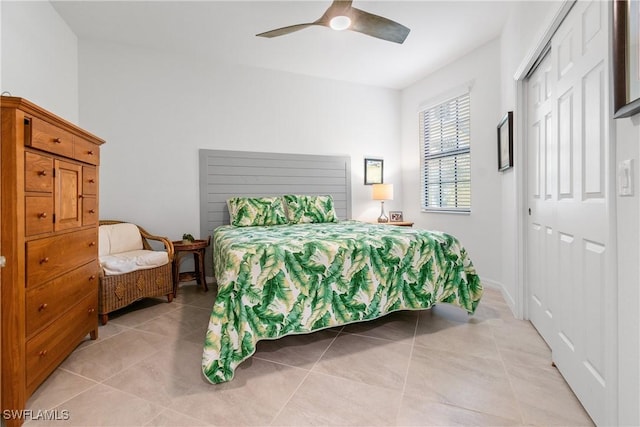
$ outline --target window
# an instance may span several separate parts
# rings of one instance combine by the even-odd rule
[[[470,98],[468,92],[462,95],[419,112],[420,144],[422,151],[422,210],[439,211],[470,212],[471,206],[470,142]]]

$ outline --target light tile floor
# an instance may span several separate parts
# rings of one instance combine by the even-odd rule
[[[83,342],[30,398],[27,409],[68,411],[69,419],[65,421],[30,421],[25,425],[84,426],[330,425],[386,426],[517,425],[594,425],[557,370],[551,366],[549,349],[528,321],[515,320],[498,291],[487,289],[475,315],[471,317],[456,307],[442,305],[420,312],[398,312],[375,321],[259,343],[257,353],[239,367],[233,381],[219,385],[211,385],[203,379],[200,369],[203,337],[215,295],[215,286],[206,294],[191,283],[182,285],[177,298],[170,305],[164,300],[143,300],[114,315],[106,326],[100,327],[98,340]]]

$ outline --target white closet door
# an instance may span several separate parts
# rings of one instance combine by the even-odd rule
[[[609,209],[613,195],[608,194],[609,160],[609,99],[607,49],[607,2],[595,1],[578,1],[552,38],[549,52],[527,81],[527,111],[528,215],[527,252],[528,306],[531,321],[552,349],[553,360],[586,409],[597,424],[606,424],[606,394],[614,392],[610,383],[616,373],[607,371],[606,352],[616,350],[608,347],[607,329],[614,316],[607,301],[615,297],[615,281],[608,279],[610,241],[609,232]]]

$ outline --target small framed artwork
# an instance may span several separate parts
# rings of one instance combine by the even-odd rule
[[[640,113],[640,0],[615,0],[613,4],[613,56],[614,118],[628,117]]]
[[[509,111],[500,121],[497,127],[497,137],[498,159],[498,171],[505,171],[513,166],[513,112]]]
[[[390,222],[403,222],[403,212],[401,211],[390,211],[389,214],[389,218]]]
[[[364,158],[364,185],[383,184],[383,159]]]

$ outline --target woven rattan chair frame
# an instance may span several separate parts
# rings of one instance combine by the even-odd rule
[[[102,325],[107,324],[109,313],[122,308],[142,298],[166,296],[169,303],[174,299],[173,286],[172,263],[174,256],[174,250],[172,242],[166,237],[152,235],[143,228],[135,224],[138,228],[142,237],[143,248],[147,250],[154,250],[149,241],[157,241],[162,243],[168,255],[169,262],[162,266],[149,269],[144,269],[118,275],[105,275],[102,269],[100,271],[98,311]],[[98,225],[110,225],[124,223],[128,221],[110,220],[100,220]]]

